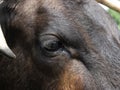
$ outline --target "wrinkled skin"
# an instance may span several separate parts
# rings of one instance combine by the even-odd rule
[[[1,5],[0,10],[1,14],[0,19],[1,24],[6,40],[8,44],[12,50],[17,56],[15,60],[12,60],[2,55],[0,57],[0,90],[120,90],[120,43],[119,39],[120,33],[118,30],[116,25],[110,16],[93,0],[5,0]]]

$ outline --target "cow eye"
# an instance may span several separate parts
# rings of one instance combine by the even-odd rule
[[[61,40],[60,41],[57,37],[50,35],[43,35],[45,36],[41,36],[40,39],[40,43],[41,49],[43,54],[49,56],[54,56],[58,55],[64,50],[64,46]]]
[[[53,52],[54,52],[62,48],[62,43],[59,41],[54,41],[48,40],[50,41],[47,41],[43,43],[43,47],[46,51]]]

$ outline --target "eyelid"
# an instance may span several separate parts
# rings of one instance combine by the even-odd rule
[[[46,37],[48,35],[49,36],[53,36],[53,39],[51,40],[55,39],[59,40],[63,45],[65,48],[66,44],[66,40],[60,35],[60,33],[51,32],[48,32],[40,34],[40,37]],[[54,39],[54,37],[55,37],[55,38]]]
[[[57,36],[56,33],[42,33],[44,34],[40,34],[40,36],[44,36],[49,35],[57,37],[55,36]]]
[[[53,33],[44,33],[40,35],[40,37],[48,35],[53,36],[60,40],[61,41],[63,41],[63,39],[59,34]]]

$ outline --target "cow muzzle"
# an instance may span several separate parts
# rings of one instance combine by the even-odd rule
[[[1,26],[0,27],[0,54],[1,54],[13,59],[17,57],[16,56],[8,46],[6,42],[5,38],[3,34]]]

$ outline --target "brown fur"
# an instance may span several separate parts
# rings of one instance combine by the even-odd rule
[[[120,68],[119,57],[120,59],[119,50],[119,40],[118,38],[120,34],[116,26],[111,18],[104,10],[100,8],[94,0],[6,0],[1,4],[0,9],[1,15],[0,20],[2,27],[4,33],[8,44],[17,57],[14,61],[4,56],[0,55],[0,90],[120,90]],[[53,52],[45,51],[42,46],[47,40],[49,41],[56,40],[60,41],[63,45],[59,49]],[[100,15],[97,13],[100,12]],[[112,32],[115,31],[115,33]]]

